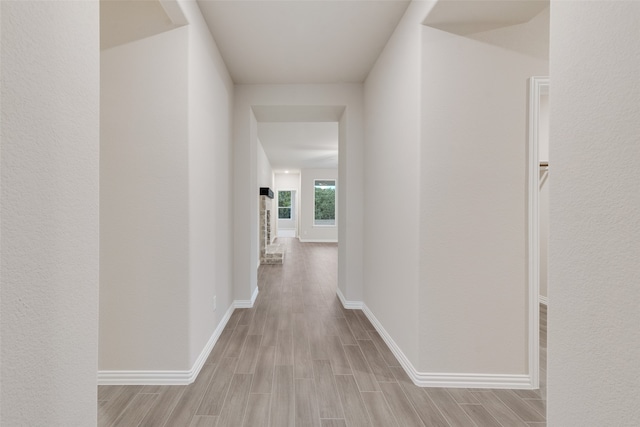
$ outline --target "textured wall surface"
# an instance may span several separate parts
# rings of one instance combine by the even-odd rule
[[[640,163],[640,53],[639,45],[640,2],[593,2],[552,2],[551,18],[550,157],[553,162],[553,186],[550,191],[550,234],[549,311],[548,422],[550,426],[636,426],[640,417],[640,271],[640,175],[638,167]]]
[[[96,424],[97,405],[96,400],[98,276],[99,40],[98,2],[3,2],[1,44],[2,53],[1,86],[2,153],[1,174],[1,300],[0,313],[2,426],[88,426]]]

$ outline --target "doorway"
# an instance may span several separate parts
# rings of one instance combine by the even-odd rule
[[[297,237],[297,213],[296,209],[297,203],[296,190],[277,190],[278,196],[277,202],[278,204],[277,237]]]
[[[529,103],[528,174],[528,230],[529,314],[529,371],[533,380],[533,388],[546,387],[546,306],[548,301],[546,273],[547,269],[548,214],[549,161],[549,77],[531,77],[529,81]],[[542,321],[544,332],[541,336],[541,306],[544,315]],[[543,354],[541,358],[541,349]]]

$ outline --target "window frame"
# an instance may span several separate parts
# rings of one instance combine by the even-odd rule
[[[277,219],[280,220],[293,220],[292,215],[292,194],[293,190],[278,190],[277,207],[278,214]],[[289,206],[280,206],[280,194],[283,193],[289,193]],[[288,209],[289,211],[289,217],[285,218],[281,218],[280,215],[280,209]]]
[[[318,178],[313,179],[313,227],[326,228],[333,228],[337,227],[338,215],[338,193],[337,178],[328,178],[324,179]],[[316,219],[316,188],[320,186],[317,185],[318,182],[333,182],[334,196],[334,209],[333,216],[334,216],[332,224],[319,224],[315,221],[328,221],[326,220],[320,220]]]

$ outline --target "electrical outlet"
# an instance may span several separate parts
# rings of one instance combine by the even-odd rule
[[[213,299],[213,310],[216,311],[217,307],[217,296],[214,296]]]

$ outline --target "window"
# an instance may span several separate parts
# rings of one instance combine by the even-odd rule
[[[291,219],[291,191],[278,191],[278,219]]]
[[[315,203],[314,225],[317,226],[336,226],[336,211],[335,207],[336,203],[336,184],[335,180],[315,180],[314,184],[315,190],[314,194],[315,196]]]

